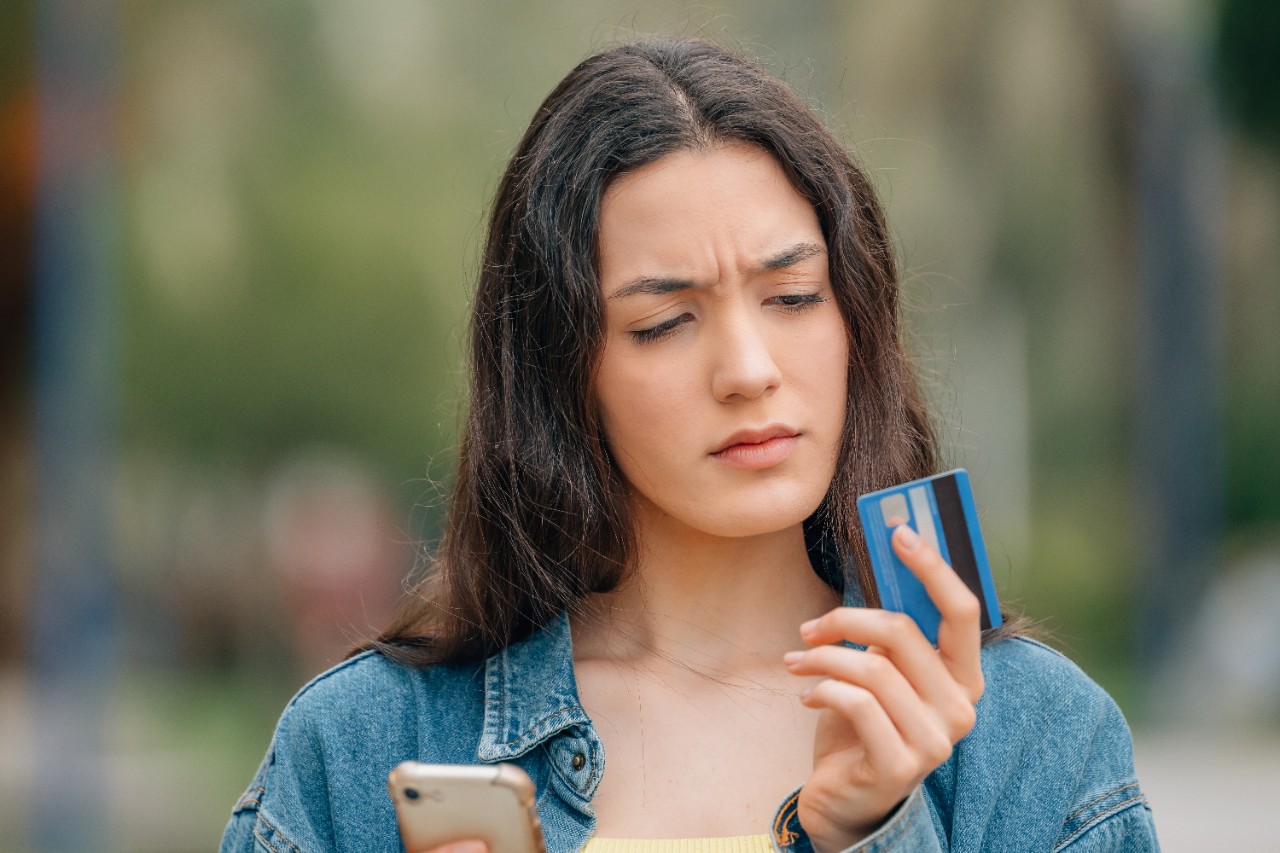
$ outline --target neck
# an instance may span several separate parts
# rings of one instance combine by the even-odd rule
[[[641,523],[638,560],[632,574],[613,591],[593,596],[590,612],[574,620],[574,644],[577,657],[690,667],[709,674],[732,675],[761,665],[776,668],[782,653],[800,646],[799,625],[839,604],[839,595],[815,575],[807,557],[801,525],[751,537],[718,537],[645,519]]]

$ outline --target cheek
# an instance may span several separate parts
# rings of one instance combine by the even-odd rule
[[[663,384],[660,371],[644,370],[635,364],[606,358],[602,362],[596,383],[596,397],[606,441],[617,465],[631,481],[638,467],[647,467],[664,435],[668,435],[671,421],[670,410],[677,396],[674,390]]]
[[[838,424],[842,429],[848,393],[849,355],[848,336],[842,321],[836,319],[812,330],[805,347],[797,349],[798,359],[797,368],[816,407],[834,419],[838,419]]]
[[[644,359],[629,359],[601,367],[597,394],[605,437],[610,455],[623,480],[634,494],[660,506],[670,506],[699,475],[695,471],[703,437],[699,425],[705,425],[707,397],[700,395],[687,370],[683,372],[672,365],[660,365]]]

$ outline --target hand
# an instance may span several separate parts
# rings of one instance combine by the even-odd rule
[[[935,550],[907,526],[899,526],[891,539],[895,551],[921,582],[941,614],[936,650],[909,616],[873,608],[838,608],[800,627],[803,639],[815,648],[786,655],[787,668],[794,674],[825,677],[802,695],[802,703],[821,712],[815,739],[814,770],[799,794],[798,818],[819,853],[844,849],[869,835],[932,771],[949,757],[953,746],[971,730],[976,719],[975,705],[984,690],[980,659],[980,602]],[[868,646],[866,652],[833,644],[846,640]]]

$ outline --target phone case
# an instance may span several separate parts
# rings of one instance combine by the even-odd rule
[[[536,808],[536,788],[527,774],[516,765],[440,765],[408,761],[396,766],[388,776],[388,790],[395,805],[400,833],[407,853],[422,853],[447,842],[475,838],[486,840],[492,853],[544,853],[542,834]]]

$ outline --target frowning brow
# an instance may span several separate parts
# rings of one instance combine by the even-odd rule
[[[690,289],[696,285],[690,280],[662,277],[645,277],[634,278],[608,298],[613,299],[619,299],[638,294],[663,294]]]
[[[619,299],[638,294],[659,295],[695,288],[695,283],[691,280],[672,277],[640,276],[629,281],[608,298]],[[785,249],[762,262],[759,267],[759,271],[771,271],[788,268],[808,259],[825,253],[825,248],[819,244],[801,242]]]
[[[787,268],[815,256],[825,253],[825,248],[819,244],[802,242],[792,246],[775,255],[762,263],[760,267],[761,271],[769,271]]]

